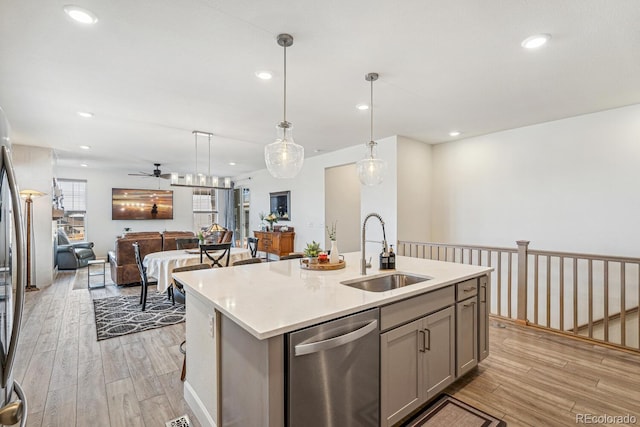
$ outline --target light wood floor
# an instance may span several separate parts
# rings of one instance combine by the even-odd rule
[[[475,370],[448,389],[448,393],[473,406],[504,420],[509,427],[522,426],[575,426],[578,414],[621,416],[632,415],[637,421],[626,425],[640,425],[640,355],[621,351],[572,339],[536,329],[522,327],[506,322],[500,323],[493,318],[490,323],[490,356]],[[605,425],[625,425],[608,421]]]
[[[60,272],[54,284],[27,295],[15,377],[22,384],[28,399],[28,425],[53,427],[122,426],[164,427],[166,421],[187,413],[195,426],[200,426],[182,398],[183,389],[180,374],[182,357],[177,347],[184,338],[184,324],[176,325],[98,342],[96,338],[92,299],[119,294],[139,294],[139,287],[124,288],[112,286],[99,290],[73,289],[74,273]],[[575,426],[578,412],[596,415],[635,415],[640,426],[640,356],[506,323],[501,327],[492,319],[490,328],[491,354],[478,368],[447,390],[452,395],[507,422],[509,426]],[[83,283],[87,276],[77,278]],[[87,275],[85,270],[77,273]]]
[[[193,425],[200,426],[183,399],[183,384],[180,380],[183,356],[179,351],[179,344],[184,340],[185,330],[184,323],[97,342],[92,299],[121,294],[139,294],[140,287],[118,287],[111,285],[103,289],[73,289],[75,272],[60,272],[54,284],[43,288],[39,291],[27,293],[22,331],[14,377],[23,386],[28,402],[28,426],[72,427],[123,426],[164,427],[166,422],[188,413]],[[86,284],[86,268],[77,272],[79,283]],[[155,286],[149,286],[149,292],[155,292]]]

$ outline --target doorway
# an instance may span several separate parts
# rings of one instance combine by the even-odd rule
[[[336,238],[340,253],[360,251],[360,206],[361,202],[360,191],[360,182],[357,175],[356,165],[354,163],[333,167],[325,168],[325,224],[331,228],[332,224],[336,223]],[[331,247],[329,239],[325,230],[325,248]]]

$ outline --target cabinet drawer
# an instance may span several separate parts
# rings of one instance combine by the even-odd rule
[[[467,298],[477,295],[478,291],[478,280],[479,279],[475,278],[456,284],[457,301],[461,301]]]
[[[439,310],[455,303],[455,290],[453,285],[434,291],[385,306],[381,307],[380,317],[381,323],[381,330],[385,330],[410,321],[417,318]]]

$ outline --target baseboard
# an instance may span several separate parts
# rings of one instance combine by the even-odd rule
[[[202,402],[197,395],[194,389],[190,385],[187,380],[184,383],[184,398],[186,402],[192,411],[195,416],[203,427],[218,427],[214,421],[213,417],[209,413]]]

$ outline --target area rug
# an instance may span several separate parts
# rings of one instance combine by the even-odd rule
[[[449,427],[454,426],[477,427],[506,427],[506,423],[455,398],[446,394],[442,394],[436,401],[403,425],[405,427]]]
[[[148,294],[145,312],[141,312],[140,295],[119,296],[97,299],[93,300],[98,341],[106,339],[143,331],[180,323],[185,321],[185,305],[176,303],[172,305],[165,295],[153,292]]]

